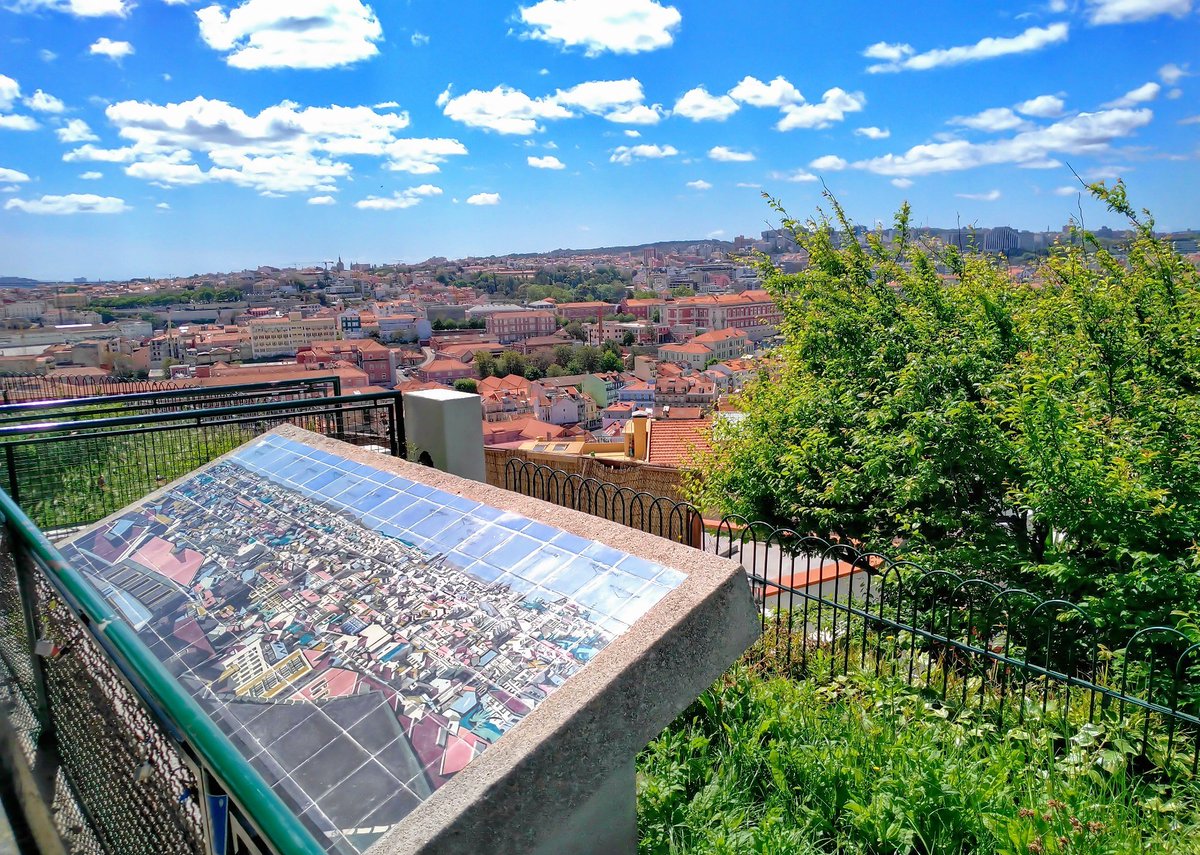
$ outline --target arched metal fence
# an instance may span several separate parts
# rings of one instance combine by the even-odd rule
[[[1200,644],[1172,626],[1147,626],[1127,638],[1111,638],[1083,606],[984,580],[926,568],[882,554],[736,516],[707,521],[695,506],[568,473],[517,458],[506,464],[505,488],[591,514],[726,557],[743,564],[759,610],[763,636],[748,656],[756,666],[800,679],[831,678],[856,670],[898,678],[928,694],[930,701],[984,712],[998,728],[1018,728],[1032,715],[1070,725],[1116,723],[1136,737],[1135,753],[1157,765],[1184,765],[1194,775],[1200,766]]]

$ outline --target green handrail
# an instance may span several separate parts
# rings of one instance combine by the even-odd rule
[[[149,693],[151,705],[169,716],[171,726],[185,740],[267,842],[280,855],[325,855],[325,851],[222,731],[139,638],[133,628],[113,610],[90,582],[70,564],[4,490],[0,490],[0,512],[7,521],[10,531],[49,572],[48,580],[75,609],[87,629],[124,660],[117,664],[139,691]]]

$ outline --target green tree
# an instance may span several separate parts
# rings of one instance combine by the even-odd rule
[[[496,374],[496,360],[490,352],[481,350],[474,353],[473,362],[480,379],[485,379]]]
[[[837,201],[830,197],[834,218],[799,224],[772,202],[811,261],[799,275],[767,269],[765,285],[782,307],[784,342],[766,378],[751,384],[742,396],[745,421],[722,430],[698,498],[722,509],[825,535],[835,533],[931,566],[1087,602],[1102,625],[1118,639],[1150,621],[1174,622],[1170,613],[1200,596],[1200,478],[1200,273],[1153,233],[1153,221],[1139,221],[1120,184],[1090,188],[1110,209],[1129,218],[1135,234],[1122,261],[1083,230],[1051,252],[1034,284],[1012,281],[1004,261],[977,253],[924,247],[910,238],[908,208],[898,213],[892,242],[872,233],[860,245]]]
[[[478,387],[475,380],[467,378],[462,378],[454,382],[453,388],[458,391],[474,394],[478,394]]]
[[[626,347],[633,347],[636,343],[636,335],[631,331],[626,331],[622,338],[622,345]]]
[[[624,362],[619,355],[611,351],[606,350],[599,361],[599,370],[602,372],[619,372],[624,370]]]
[[[576,340],[583,341],[587,341],[587,335],[579,321],[571,321],[565,325],[564,329],[567,335]]]
[[[677,298],[683,298],[695,296],[696,292],[693,287],[685,285],[681,285],[671,288],[671,294]]]

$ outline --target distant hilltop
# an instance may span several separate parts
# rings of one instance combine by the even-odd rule
[[[8,276],[0,276],[0,287],[31,287],[41,284],[39,280],[20,277]]]
[[[635,245],[602,247],[583,249],[562,248],[544,252],[513,253],[503,257],[512,258],[526,258],[580,255],[611,255],[643,252],[651,249],[667,253],[676,253],[687,248],[699,246],[709,246],[715,251],[732,251],[734,244],[728,240],[702,239],[654,242]]]

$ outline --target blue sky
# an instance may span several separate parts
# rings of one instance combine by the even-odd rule
[[[907,198],[919,223],[1059,227],[1079,208],[1068,163],[1087,179],[1124,177],[1137,204],[1151,208],[1163,228],[1200,227],[1195,188],[1200,187],[1200,13],[1191,0],[1056,0],[1005,4],[950,2],[850,4],[702,0],[459,0],[232,0],[0,0],[0,275],[117,277],[177,275],[336,258],[381,262],[756,233],[772,218],[759,193],[778,195],[795,215],[814,212],[823,179],[861,223],[885,219]],[[1083,203],[1088,227],[1107,221],[1094,204]]]

